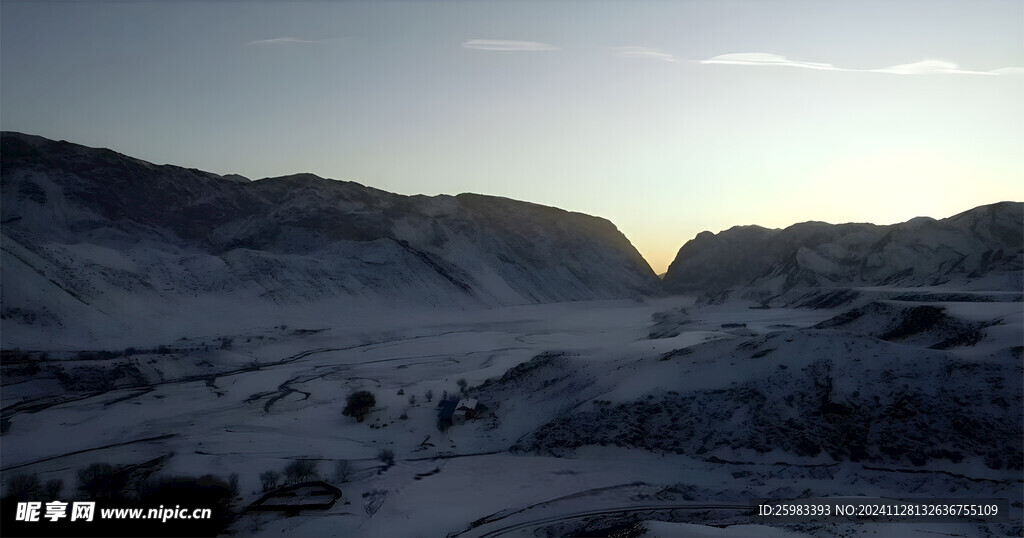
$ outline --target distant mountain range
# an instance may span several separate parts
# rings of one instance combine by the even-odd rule
[[[1024,261],[1024,204],[1007,202],[983,206],[943,220],[920,218],[896,225],[801,223],[779,231],[746,225],[715,234],[705,231],[684,245],[662,281],[612,223],[605,219],[524,202],[483,195],[402,196],[354,183],[301,174],[256,180],[146,162],[106,150],[7,131],[0,136],[0,187],[2,228],[0,298],[4,346],[162,338],[196,329],[216,330],[285,321],[301,312],[313,319],[362,315],[399,307],[471,307],[656,296],[666,292],[702,295],[707,301],[731,296],[768,303],[787,302],[811,289],[839,290],[861,286],[949,286],[966,290],[1021,290]]]
[[[768,229],[757,226],[737,226],[717,234],[702,232],[682,247],[663,280],[666,290],[675,293],[697,293],[709,298],[726,296],[730,291],[746,299],[768,302],[785,302],[798,297],[807,289],[834,289],[877,286],[898,287],[941,286],[959,290],[1020,291],[1024,285],[1024,203],[1002,202],[975,208],[942,220],[920,217],[895,225],[802,223],[783,229]]]
[[[23,331],[59,340],[82,328],[89,335],[139,329],[140,318],[151,318],[147,325],[173,325],[187,318],[204,318],[214,326],[227,318],[252,315],[253,311],[323,303],[377,310],[386,306],[489,306],[648,296],[661,293],[659,279],[628,240],[606,219],[524,202],[474,194],[451,196],[402,196],[357,184],[303,174],[252,181],[169,165],[159,166],[113,152],[6,131],[0,139],[2,210],[2,310],[5,344],[17,341]]]

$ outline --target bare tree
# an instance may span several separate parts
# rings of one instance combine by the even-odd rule
[[[378,459],[382,462],[388,467],[393,466],[394,462],[395,455],[393,451],[389,449],[381,449],[378,454]]]
[[[260,474],[260,480],[263,491],[268,491],[277,487],[280,478],[280,474],[272,470],[268,470]]]
[[[63,490],[64,484],[63,480],[57,479],[51,479],[46,482],[43,487],[45,498],[48,501],[60,500],[60,497]]]
[[[6,496],[21,501],[37,501],[44,491],[36,474],[19,474],[10,479],[7,485],[7,489]],[[51,501],[56,499],[45,499]]]
[[[240,493],[239,488],[239,475],[236,473],[231,473],[229,476],[229,484],[230,492],[233,497],[237,497]]]
[[[286,483],[296,483],[314,480],[317,478],[317,462],[310,460],[295,460],[286,467],[284,472]]]
[[[348,481],[352,471],[350,463],[348,460],[338,460],[335,462],[334,473],[334,479],[339,482],[343,483]]]

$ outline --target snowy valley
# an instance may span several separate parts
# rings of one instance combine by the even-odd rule
[[[63,481],[66,501],[77,495],[78,470],[103,461],[121,473],[127,498],[154,476],[237,476],[225,531],[238,536],[676,536],[1019,535],[1024,532],[1023,427],[1024,363],[1024,203],[999,203],[941,220],[919,219],[895,226],[807,223],[780,230],[746,227],[698,236],[683,247],[662,283],[616,226],[603,219],[506,199],[477,195],[408,197],[308,175],[252,180],[147,163],[112,152],[6,132],[2,139],[2,397],[0,469],[6,492],[17,475]],[[779,521],[753,515],[752,500],[821,497],[1007,499],[1010,514],[1000,522]],[[273,488],[295,461],[312,468],[294,481],[322,479],[343,492],[331,508],[285,513],[243,510]],[[360,421],[343,413],[348,395],[368,390],[375,400]],[[443,402],[474,407],[464,421],[445,414]]]

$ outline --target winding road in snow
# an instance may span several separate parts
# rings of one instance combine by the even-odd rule
[[[663,514],[671,517],[673,512],[679,510],[693,511],[706,510],[753,511],[750,505],[713,504],[690,504],[662,504],[634,505],[573,512],[549,517],[532,519],[489,530],[480,534],[469,534],[479,530],[483,527],[505,518],[500,518],[467,530],[447,535],[451,538],[456,536],[469,535],[481,538],[507,535],[512,533],[521,534],[521,531],[532,528],[566,522],[585,517],[608,515],[619,515],[623,516],[638,515],[649,516],[640,519],[656,519],[655,516]]]

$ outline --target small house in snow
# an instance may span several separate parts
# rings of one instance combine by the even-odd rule
[[[478,413],[478,403],[477,399],[471,398],[466,398],[459,400],[452,415],[452,421],[454,424],[463,423],[468,419],[475,419]]]
[[[247,510],[264,511],[275,510],[279,511],[296,512],[306,509],[312,509],[325,510],[331,508],[336,501],[342,496],[341,490],[323,481],[312,481],[299,483],[276,489],[264,495],[250,505]]]
[[[461,424],[469,420],[477,418],[488,409],[482,404],[478,403],[477,399],[471,398],[453,399],[442,399],[438,405],[438,425],[442,430],[446,427],[455,424]]]

